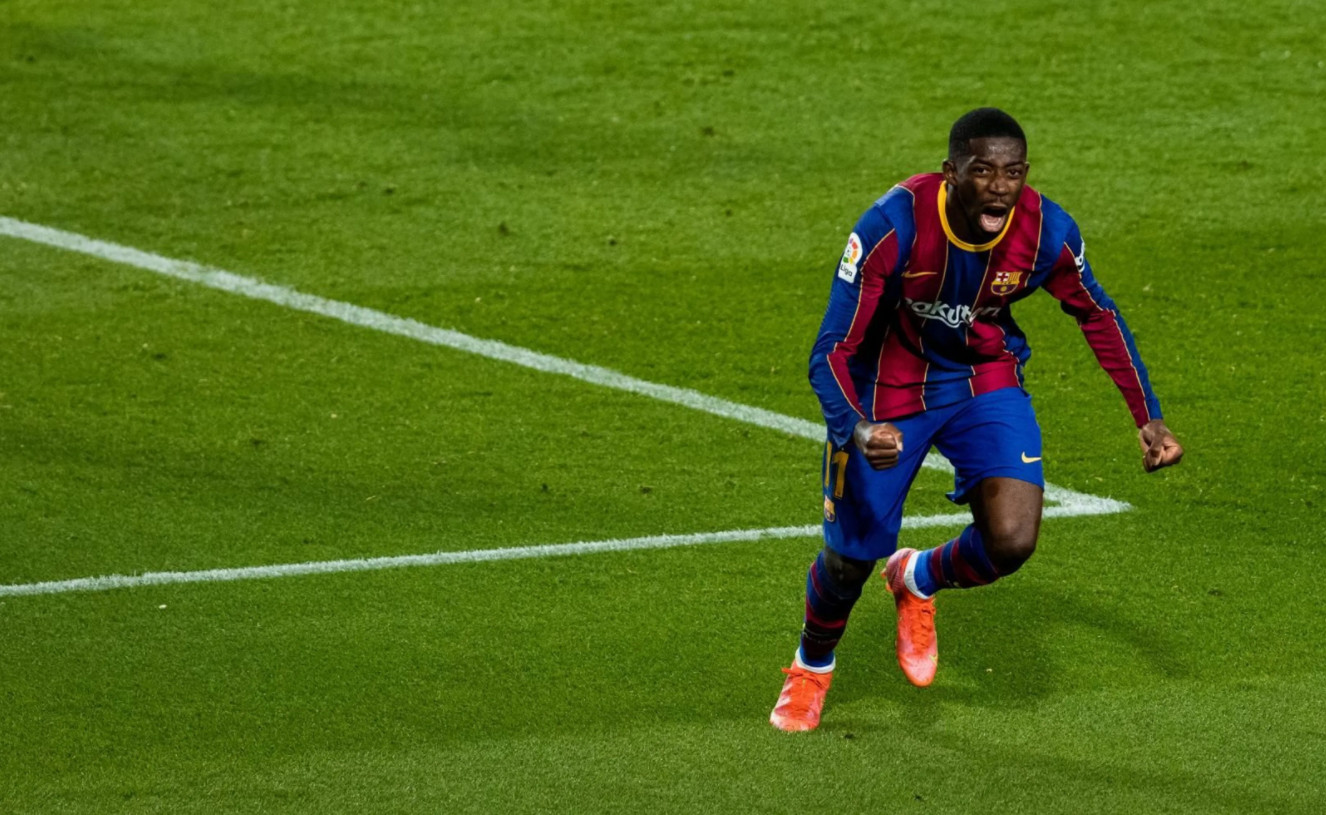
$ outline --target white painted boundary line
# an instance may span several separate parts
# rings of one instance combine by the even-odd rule
[[[409,338],[645,396],[716,415],[822,442],[825,434],[821,424],[726,400],[688,389],[641,380],[604,367],[589,365],[496,341],[479,338],[348,303],[319,297],[204,265],[179,260],[53,228],[0,216],[0,234],[102,259],[370,329]],[[137,576],[111,576],[0,587],[0,596],[98,590],[130,586],[185,582],[206,582],[531,557],[676,546],[817,534],[818,526],[694,534],[370,559],[318,562],[204,571],[150,573]],[[1129,504],[1046,484],[1046,502],[1045,518],[1119,513],[1132,509]],[[904,529],[967,523],[966,514],[904,517]],[[925,467],[951,472],[951,464],[932,452],[923,463]]]
[[[0,597],[25,595],[96,591],[139,586],[203,582],[217,582],[416,567],[573,555],[601,552],[624,551],[811,536],[819,533],[819,526],[804,526],[676,535],[664,535],[623,539],[436,553],[428,554],[313,562],[181,572],[154,572],[134,576],[114,575],[37,583],[0,586]]]
[[[103,591],[121,588],[187,583],[220,582],[472,563],[688,546],[821,536],[821,526],[809,525],[706,533],[649,536],[635,538],[435,553],[429,554],[311,562],[179,572],[153,572],[136,575],[114,575],[24,584],[0,585],[0,597]],[[905,517],[901,525],[906,529],[967,525],[971,519],[965,512],[940,515]],[[1064,507],[1046,507],[1045,517],[1067,517],[1085,514],[1079,509]]]
[[[791,538],[820,537],[820,525],[808,525],[705,533],[649,536],[634,538],[434,553],[429,554],[268,565],[264,566],[177,572],[156,572],[130,576],[116,575],[26,584],[0,585],[0,597],[77,592],[103,591],[120,588],[186,583],[217,582],[458,564],[574,555]],[[967,525],[971,518],[964,513],[903,518],[903,527],[908,529]],[[1047,517],[1062,516],[1062,507],[1047,508]]]

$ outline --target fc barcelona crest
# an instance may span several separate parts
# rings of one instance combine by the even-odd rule
[[[1025,272],[1019,271],[997,271],[991,285],[991,291],[996,295],[1003,296],[1011,294],[1016,290],[1023,279]]]

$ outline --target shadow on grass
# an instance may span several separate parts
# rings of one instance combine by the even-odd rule
[[[940,596],[936,618],[940,647],[940,669],[934,686],[917,690],[906,683],[894,657],[894,618],[892,610],[854,621],[848,636],[860,641],[850,643],[840,673],[853,672],[849,682],[839,682],[836,702],[847,702],[884,695],[897,697],[922,710],[934,710],[946,703],[1002,708],[1032,704],[1070,689],[1076,693],[1092,685],[1083,683],[1084,670],[1075,670],[1074,662],[1105,665],[1092,683],[1100,687],[1117,687],[1130,676],[1135,683],[1188,678],[1196,671],[1184,658],[1189,649],[1156,618],[1150,626],[1145,615],[1104,600],[1038,587],[1013,585],[988,587],[979,593],[948,592]]]

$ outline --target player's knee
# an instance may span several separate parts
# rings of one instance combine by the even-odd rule
[[[1024,523],[994,524],[984,535],[987,554],[1000,574],[1008,574],[1016,570],[1035,553],[1038,534],[1037,525]]]
[[[830,578],[837,584],[844,587],[858,587],[864,585],[871,575],[875,564],[873,560],[864,561],[844,556],[826,547],[825,552],[825,566]]]

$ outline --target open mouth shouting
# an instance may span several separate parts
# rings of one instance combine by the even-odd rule
[[[998,234],[1007,223],[1010,211],[1009,207],[997,204],[992,204],[984,207],[978,216],[978,224],[981,230],[989,234]]]

